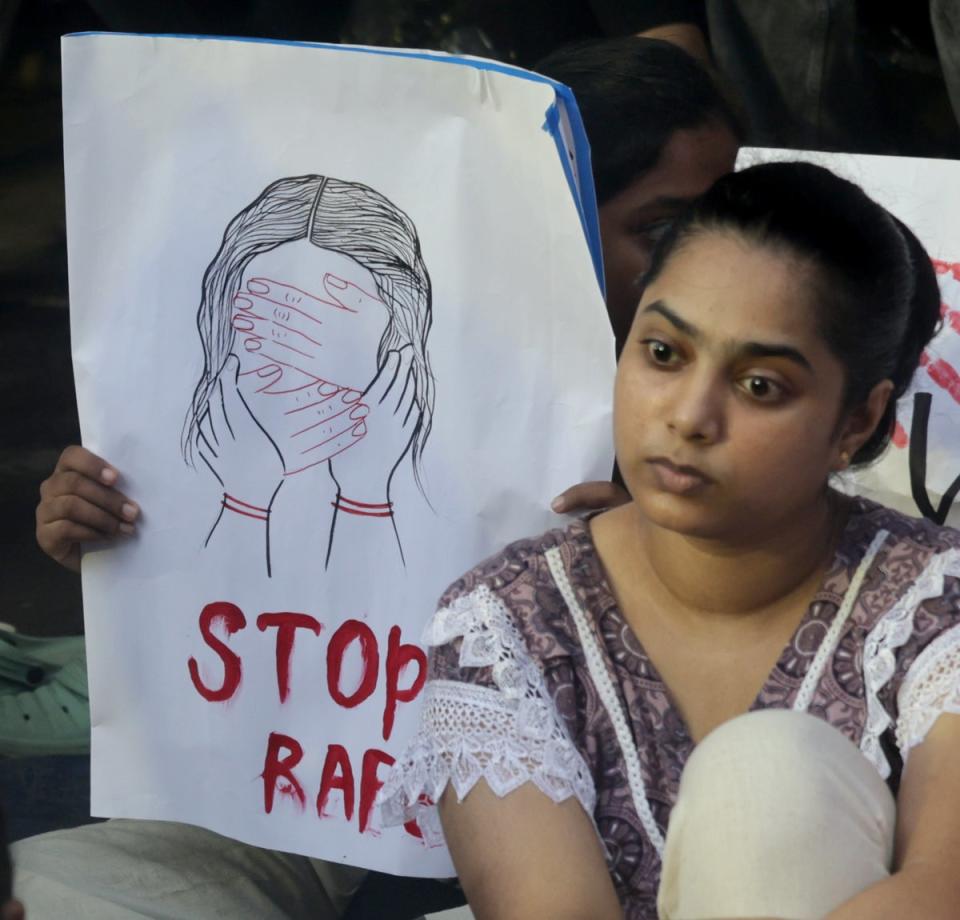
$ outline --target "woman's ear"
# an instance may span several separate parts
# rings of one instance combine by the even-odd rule
[[[862,446],[872,435],[883,416],[893,391],[893,384],[891,380],[885,379],[876,384],[862,403],[850,411],[842,425],[836,448],[837,455],[834,464],[834,469],[838,471],[845,469]]]

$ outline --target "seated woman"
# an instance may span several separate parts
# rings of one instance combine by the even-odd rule
[[[518,541],[465,575],[446,592],[425,636],[432,649],[422,726],[383,790],[384,812],[394,821],[416,816],[429,829],[434,800],[462,883],[478,918],[807,918],[954,917],[960,900],[960,879],[952,866],[960,841],[960,777],[960,535],[830,489],[830,474],[878,458],[892,434],[897,399],[905,392],[940,319],[939,291],[929,258],[913,233],[854,185],[815,165],[785,163],[759,166],[723,178],[665,234],[655,253],[619,364],[615,393],[615,450],[632,502],[533,539]]]

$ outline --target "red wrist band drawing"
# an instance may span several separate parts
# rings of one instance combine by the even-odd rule
[[[353,500],[338,494],[336,501],[331,503],[336,510],[359,516],[378,517],[393,517],[392,502],[378,503],[366,503]]]
[[[233,512],[260,520],[264,521],[268,521],[270,512],[269,508],[262,508],[242,501],[224,492],[222,504],[224,508]]]

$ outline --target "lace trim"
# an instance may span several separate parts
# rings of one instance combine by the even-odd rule
[[[886,530],[880,530],[875,536],[857,569],[846,592],[841,605],[817,651],[798,692],[793,707],[794,711],[806,712],[812,701],[828,661],[833,655],[840,640],[843,629],[852,612],[860,591],[861,586],[878,552],[889,534]]]
[[[545,554],[553,578],[574,620],[590,674],[613,725],[618,743],[623,757],[632,798],[643,828],[658,854],[662,857],[664,846],[664,838],[655,820],[646,795],[639,755],[635,746],[627,718],[604,661],[602,653],[592,632],[586,615],[575,595],[566,573],[559,550],[551,547]]]
[[[960,624],[939,636],[928,645],[912,664],[903,682],[897,697],[898,717],[896,725],[896,735],[898,747],[905,764],[910,750],[923,742],[927,734],[940,715],[944,713],[960,714]]]
[[[866,640],[863,655],[863,668],[867,708],[867,718],[860,746],[861,750],[874,765],[884,780],[890,776],[891,769],[880,743],[880,736],[892,725],[892,718],[880,702],[879,694],[894,675],[896,667],[895,651],[907,642],[913,630],[915,612],[922,603],[943,593],[943,582],[946,574],[960,576],[960,550],[952,549],[933,557],[912,586],[872,629]]]
[[[420,727],[391,770],[378,797],[385,826],[416,819],[427,843],[443,842],[435,803],[450,782],[461,801],[481,777],[499,797],[530,781],[556,803],[575,796],[592,820],[597,797],[590,770],[570,739],[545,686],[539,666],[532,660],[506,606],[483,584],[469,594],[438,610],[424,632],[423,643],[436,647],[462,637],[459,659],[460,667],[490,667],[497,689],[448,680],[430,680],[425,688]]]

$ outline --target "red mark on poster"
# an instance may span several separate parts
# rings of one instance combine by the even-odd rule
[[[403,824],[404,829],[412,836],[422,840],[423,834],[416,820],[414,819]],[[433,799],[423,792],[416,800],[418,805],[432,806],[436,804]]]
[[[960,311],[952,309],[946,304],[941,304],[941,315],[945,324],[952,328],[954,332],[960,333]]]
[[[224,676],[221,686],[216,689],[209,688],[201,678],[197,661],[192,656],[188,661],[188,669],[193,685],[203,698],[210,702],[223,702],[231,698],[240,686],[242,675],[242,665],[240,657],[234,652],[213,631],[214,626],[220,624],[229,637],[246,626],[246,620],[240,608],[230,602],[213,602],[206,605],[201,612],[199,620],[199,628],[204,641],[220,658],[223,664]]]
[[[375,749],[365,751],[363,758],[360,788],[360,803],[359,826],[361,834],[367,829],[371,813],[376,800],[376,796],[383,785],[383,781],[379,778],[378,771],[381,766],[390,766],[395,762],[395,758],[385,752]]]
[[[279,698],[282,704],[289,697],[291,661],[297,629],[308,629],[316,636],[320,635],[322,626],[314,617],[301,613],[277,612],[260,614],[256,620],[257,628],[262,632],[269,628],[276,628],[276,664]]]
[[[352,819],[354,808],[354,776],[348,753],[342,745],[330,744],[324,764],[316,806],[318,817],[327,817],[325,809],[330,792],[335,789],[340,790],[343,797],[344,816],[348,822]]]
[[[943,358],[934,358],[925,350],[921,355],[919,363],[925,370],[931,381],[946,392],[955,401],[960,404],[960,374],[952,364]],[[940,309],[944,327],[960,335],[960,310],[955,309],[945,302],[941,302]],[[932,263],[937,276],[950,276],[960,283],[960,263],[933,259]],[[909,445],[911,439],[901,425],[897,422],[892,439],[895,446],[902,449]]]
[[[292,798],[301,810],[305,807],[305,792],[292,770],[303,759],[303,748],[296,739],[273,731],[269,736],[262,777],[264,786],[264,809],[267,814],[272,812],[276,792]]]
[[[949,394],[956,402],[960,404],[960,374],[953,366],[943,359],[939,359],[935,361],[926,363],[926,369],[929,376],[938,386]]]
[[[368,698],[376,689],[379,665],[379,651],[376,638],[372,630],[365,624],[355,619],[345,621],[336,631],[330,641],[327,651],[327,682],[330,695],[338,705],[347,708],[354,708]],[[350,695],[344,694],[340,686],[340,681],[343,657],[347,649],[355,640],[360,643],[363,672],[357,689]]]
[[[952,263],[936,259],[932,260],[935,271],[938,275],[948,274],[952,274],[955,280],[960,281],[960,263]]]
[[[425,653],[416,645],[400,643],[401,630],[399,626],[393,626],[389,632],[386,668],[386,703],[384,711],[382,738],[388,741],[393,731],[397,702],[409,702],[415,699],[423,687],[427,676],[427,659]],[[403,689],[399,687],[400,676],[406,670],[407,666],[416,663],[417,672],[409,686]]]

